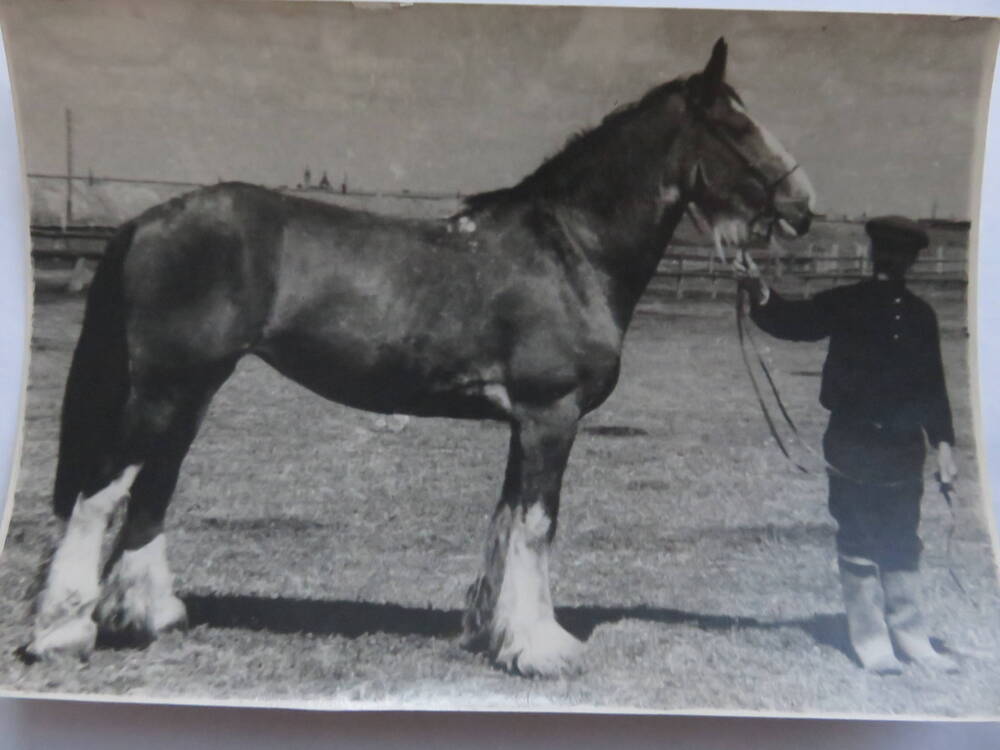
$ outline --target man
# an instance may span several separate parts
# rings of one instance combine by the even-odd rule
[[[870,280],[825,291],[805,301],[788,301],[766,286],[750,256],[741,252],[733,266],[737,277],[750,296],[750,316],[761,329],[779,338],[800,341],[831,339],[822,377],[820,402],[831,414],[823,445],[828,468],[830,512],[839,525],[836,538],[839,567],[851,643],[864,668],[879,673],[901,672],[892,641],[904,657],[937,670],[954,671],[955,660],[934,650],[920,608],[918,566],[922,547],[918,534],[926,437],[936,450],[940,481],[950,484],[957,474],[952,452],[954,433],[942,366],[937,319],[931,307],[905,287],[905,275],[929,240],[921,225],[900,217],[881,217],[867,222],[874,276]]]

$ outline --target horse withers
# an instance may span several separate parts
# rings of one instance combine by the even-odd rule
[[[738,242],[777,226],[795,234],[808,230],[814,194],[804,173],[724,81],[727,47],[720,38],[704,71],[660,85],[581,135],[515,186],[467,198],[461,213],[448,221],[416,221],[350,210],[244,184],[218,184],[160,204],[120,227],[94,277],[64,396],[54,507],[67,524],[40,594],[30,655],[90,652],[98,632],[146,640],[185,621],[185,606],[174,593],[166,556],[163,518],[181,466],[211,398],[244,355],[253,354],[320,395],[345,405],[382,413],[501,420],[510,424],[509,458],[500,498],[490,524],[482,568],[468,592],[464,644],[523,675],[552,675],[574,670],[581,644],[555,620],[548,579],[548,553],[556,528],[561,482],[580,418],[608,398],[618,377],[623,338],[636,305],[685,211],[691,209],[724,241]],[[100,548],[110,515],[125,496],[128,505],[120,534],[101,572]]]

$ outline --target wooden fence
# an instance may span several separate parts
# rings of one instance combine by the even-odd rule
[[[767,249],[751,251],[751,255],[762,269],[765,276],[785,289],[789,288],[807,298],[822,288],[869,278],[872,272],[867,246],[855,242],[846,253],[837,242],[825,246],[810,242],[802,251],[777,253]],[[661,262],[656,278],[661,287],[665,282],[678,300],[690,292],[706,293],[712,298],[716,298],[722,288],[732,289],[732,275],[729,264],[721,262],[714,249],[695,246],[671,246]],[[938,244],[921,254],[907,278],[910,284],[937,290],[965,290],[968,283],[968,255],[965,249]]]
[[[82,258],[88,260],[98,260],[103,256],[105,245],[117,229],[113,227],[72,227],[66,228],[47,226],[32,226],[30,231],[32,247],[32,256],[34,260],[76,261]]]
[[[857,242],[841,244],[834,242],[827,245],[810,243],[797,252],[761,249],[750,251],[768,278],[785,288],[796,288],[805,297],[824,287],[867,278],[871,273],[867,247]],[[115,227],[79,227],[33,226],[31,230],[32,248],[36,279],[48,285],[78,288],[86,285],[89,265],[103,255],[105,244],[115,231]],[[672,245],[663,258],[654,281],[660,292],[672,293],[678,300],[688,294],[706,294],[712,298],[732,288],[732,274],[728,264],[721,261],[713,248],[693,245]],[[928,286],[935,290],[964,290],[968,282],[968,255],[964,248],[939,244],[921,254],[909,277],[911,284]]]

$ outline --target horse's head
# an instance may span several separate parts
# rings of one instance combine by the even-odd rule
[[[735,91],[725,83],[727,49],[725,41],[719,38],[705,70],[687,79],[685,96],[689,122],[688,163],[683,166],[686,195],[695,217],[708,224],[718,240],[738,244],[755,235],[769,236],[776,225],[787,235],[796,236],[808,231],[813,215],[814,192],[806,174],[777,139],[759,122],[750,116]]]

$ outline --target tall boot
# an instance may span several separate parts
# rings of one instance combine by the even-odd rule
[[[959,672],[959,665],[954,659],[935,650],[930,641],[929,630],[921,610],[919,573],[915,570],[895,570],[883,572],[882,581],[886,599],[887,613],[886,619],[894,640],[903,655],[913,661],[936,671],[947,672]]]
[[[896,658],[885,619],[883,591],[875,564],[867,560],[839,557],[838,562],[851,643],[857,656],[866,670],[881,674],[898,674],[902,672],[902,665]]]

